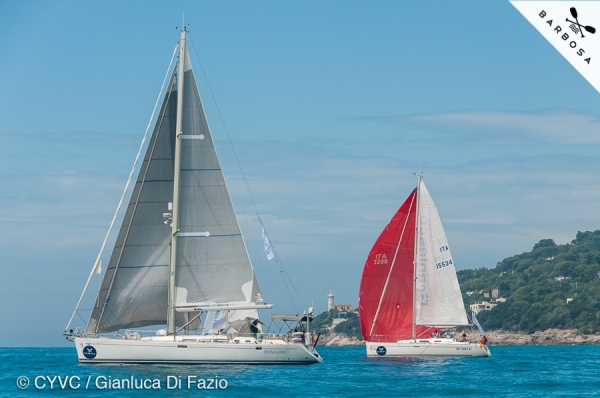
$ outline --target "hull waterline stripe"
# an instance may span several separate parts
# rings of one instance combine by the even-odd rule
[[[158,364],[163,363],[171,363],[175,364],[179,363],[192,364],[230,364],[234,365],[239,364],[266,365],[309,365],[321,362],[317,360],[305,360],[301,361],[297,360],[293,360],[284,361],[286,360],[266,361],[231,361],[225,360],[221,361],[215,360],[208,360],[204,361],[200,360],[95,360],[79,359],[79,363],[154,363]]]

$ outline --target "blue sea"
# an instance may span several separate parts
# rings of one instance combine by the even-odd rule
[[[426,396],[430,397],[475,396],[582,396],[600,396],[600,346],[531,346],[501,347],[493,346],[491,358],[400,359],[380,358],[366,359],[365,347],[317,347],[325,361],[321,364],[306,366],[192,365],[79,365],[74,348],[0,348],[0,396],[20,397],[79,396],[83,397],[190,396],[263,397],[287,396],[332,397]]]

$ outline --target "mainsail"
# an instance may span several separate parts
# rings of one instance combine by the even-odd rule
[[[434,203],[420,177],[418,188],[413,191],[388,223],[374,244],[365,263],[359,293],[359,307],[361,328],[364,339],[368,341],[397,341],[413,337],[413,326],[417,337],[427,330],[427,326],[441,326],[464,325],[468,323],[452,257],[440,219]]]
[[[417,250],[415,258],[416,264],[416,314],[415,319],[417,325],[439,326],[450,325],[467,325],[468,323],[461,292],[456,274],[455,266],[444,230],[438,213],[434,203],[423,181],[420,179],[418,222],[418,235]]]
[[[260,292],[225,182],[197,87],[187,48],[179,55],[186,58],[184,63],[179,196],[179,230],[177,238],[177,270],[175,280],[176,307],[199,302],[209,303],[250,302]],[[165,225],[163,215],[167,210],[167,204],[173,201],[177,95],[177,68],[176,66],[142,164],[94,307],[85,333],[104,333],[120,329],[167,324],[167,315],[171,234],[171,228]],[[186,322],[186,314],[178,314],[175,322],[179,326]],[[239,317],[245,317],[252,311],[244,311]]]
[[[199,302],[252,302],[254,296],[259,292],[254,274],[220,165],[202,105],[189,58],[185,62],[186,68],[184,81],[183,132],[181,146],[179,229],[177,260],[177,305]]]

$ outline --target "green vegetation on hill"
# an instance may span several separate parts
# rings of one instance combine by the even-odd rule
[[[334,331],[337,333],[341,333],[349,337],[355,337],[362,341],[362,336],[358,314],[354,313],[348,313],[346,317],[347,320],[335,326]]]
[[[339,334],[343,334],[348,337],[356,337],[362,341],[362,338],[358,315],[355,313],[341,313],[333,309],[331,310],[320,314],[314,318],[311,324],[311,329],[317,333],[325,334],[329,334],[334,319],[339,317],[348,319],[345,321],[340,323],[334,327],[333,331]]]
[[[326,312],[324,312],[313,318],[311,325],[311,329],[317,333],[328,334],[329,332],[328,327],[331,327],[333,320],[337,313],[337,311],[332,309]]]
[[[467,310],[470,314],[469,305],[479,302],[492,300],[484,297],[484,293],[490,293],[494,289],[499,289],[499,296],[506,298],[506,302],[496,302],[497,306],[491,310],[481,312],[476,316],[484,328],[530,332],[552,328],[577,328],[581,334],[600,333],[600,230],[592,232],[578,232],[576,238],[570,244],[558,245],[551,239],[544,239],[537,243],[531,251],[507,258],[500,262],[492,269],[461,270],[457,272]],[[566,298],[573,298],[568,304]],[[475,293],[467,295],[467,291]]]

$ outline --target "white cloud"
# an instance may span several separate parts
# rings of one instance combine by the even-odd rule
[[[504,137],[504,141],[508,142],[515,139],[511,134],[523,134],[540,142],[575,145],[588,144],[600,144],[600,119],[596,116],[563,109],[551,109],[532,112],[498,111],[462,111],[441,113],[421,114],[406,116],[372,117],[363,119],[398,124],[408,124],[416,126],[441,128],[450,131],[477,131],[479,138],[499,138],[495,135],[499,132],[509,135]],[[490,132],[495,134],[488,136]]]

